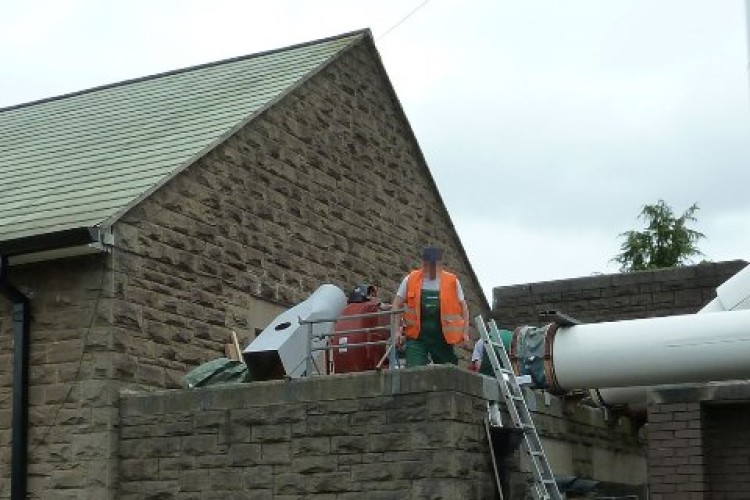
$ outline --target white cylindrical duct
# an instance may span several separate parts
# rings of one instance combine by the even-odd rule
[[[750,266],[747,266],[734,275],[716,289],[717,296],[697,313],[699,314],[746,309],[750,308]],[[599,388],[594,399],[605,406],[626,406],[633,411],[640,411],[645,409],[648,391],[653,388],[653,385],[647,386],[609,388]]]
[[[750,308],[750,266],[746,266],[716,289],[717,297],[710,302],[699,311],[699,313],[747,309]]]
[[[554,338],[552,361],[557,384],[565,390],[669,384],[750,378],[750,310],[641,319],[626,321],[579,325],[559,328]]]

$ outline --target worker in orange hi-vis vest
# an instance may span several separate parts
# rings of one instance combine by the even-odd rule
[[[411,272],[404,278],[392,303],[394,309],[404,308],[403,317],[403,334],[399,336],[399,345],[403,345],[407,367],[426,365],[431,361],[436,364],[457,363],[457,357],[453,347],[456,343],[468,345],[468,310],[461,285],[456,275],[442,269],[441,263],[442,251],[435,247],[426,247],[422,253],[422,267]]]

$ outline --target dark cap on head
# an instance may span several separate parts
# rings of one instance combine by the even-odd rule
[[[425,262],[436,262],[442,259],[442,252],[440,248],[436,247],[425,247],[422,251],[422,260]]]

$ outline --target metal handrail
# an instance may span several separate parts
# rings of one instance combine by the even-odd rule
[[[380,341],[366,341],[362,342],[350,343],[335,345],[329,345],[321,347],[312,348],[312,351],[326,351],[338,349],[347,349],[352,348],[363,347],[371,345],[386,345],[390,344],[390,340],[384,340]]]
[[[320,319],[310,320],[300,318],[299,321],[300,324],[310,324],[331,322],[335,323],[341,320],[345,320],[379,316],[396,314],[405,312],[405,308],[398,309],[390,309],[376,312],[356,314],[357,315],[349,315],[343,318],[339,317],[331,319],[331,318]]]
[[[390,326],[381,326],[377,327],[373,327],[357,329],[343,330],[330,333],[319,333],[314,335],[315,338],[322,339],[328,337],[333,337],[339,335],[353,333],[370,333],[375,331],[379,331],[390,330]]]
[[[308,325],[307,346],[305,361],[306,365],[305,376],[311,376],[314,368],[321,375],[321,371],[313,357],[313,352],[330,351],[343,348],[340,344],[336,346],[328,345],[321,347],[313,347],[313,340],[321,340],[339,335],[351,333],[368,333],[376,331],[390,330],[390,336],[388,340],[346,343],[346,348],[365,347],[369,345],[387,345],[386,352],[376,367],[380,369],[387,356],[392,367],[397,365],[398,359],[395,347],[397,338],[396,314],[404,313],[405,309],[400,309],[391,309],[369,313],[350,315],[333,319],[325,318],[310,320],[299,318],[299,323]],[[385,316],[390,315],[390,325],[346,330],[335,332],[313,334],[313,325],[323,323],[333,323],[355,319]]]

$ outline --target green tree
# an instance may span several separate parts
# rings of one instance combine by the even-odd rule
[[[641,231],[626,231],[618,236],[626,238],[621,247],[621,252],[613,260],[621,265],[620,270],[629,272],[636,271],[680,266],[691,263],[691,258],[703,255],[698,248],[696,243],[706,235],[687,227],[689,223],[697,221],[695,214],[699,209],[697,203],[692,204],[681,216],[676,217],[671,207],[660,199],[656,204],[644,205],[638,217],[647,222],[647,227]]]

